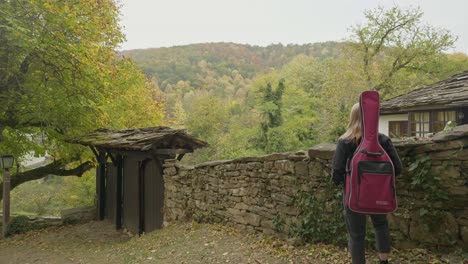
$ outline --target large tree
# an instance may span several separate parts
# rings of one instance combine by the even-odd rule
[[[320,130],[328,133],[322,133],[324,140],[335,138],[346,126],[350,107],[358,101],[359,95],[363,90],[373,89],[379,91],[383,99],[402,94],[431,83],[441,80],[466,69],[468,65],[463,55],[454,56],[443,53],[453,45],[456,39],[448,30],[437,28],[422,22],[423,12],[418,8],[403,9],[396,6],[388,9],[381,7],[363,12],[366,19],[362,24],[358,24],[351,27],[349,40],[344,47],[341,57],[324,61],[321,65],[325,78],[321,92],[321,97],[327,99],[320,112]]]
[[[71,1],[51,0],[0,0],[0,151],[13,153],[20,160],[27,154],[43,155],[47,150],[57,161],[48,167],[14,175],[11,181],[19,183],[51,174],[64,175],[81,175],[83,171],[90,168],[89,163],[78,163],[76,169],[70,169],[68,163],[83,159],[77,146],[67,144],[66,139],[103,126],[118,128],[147,125],[158,125],[162,119],[162,105],[154,100],[157,96],[142,74],[129,60],[119,57],[116,50],[124,38],[118,25],[119,9],[114,0],[75,0]]]
[[[366,10],[364,13],[366,19],[365,23],[356,25],[351,28],[352,35],[351,40],[353,44],[354,54],[358,56],[363,74],[367,84],[367,88],[371,88],[386,93],[393,93],[392,89],[397,88],[394,83],[400,73],[430,73],[434,70],[433,65],[434,59],[440,55],[454,44],[456,38],[447,29],[440,29],[427,24],[422,21],[423,12],[418,8],[402,9],[396,6],[389,9],[379,7],[373,10]]]

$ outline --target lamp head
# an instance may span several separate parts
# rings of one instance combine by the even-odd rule
[[[13,167],[14,160],[14,156],[10,154],[3,154],[0,159],[1,167],[5,169],[9,169]]]

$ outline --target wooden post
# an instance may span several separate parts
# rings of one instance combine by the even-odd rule
[[[105,216],[105,210],[106,202],[105,198],[106,194],[105,181],[106,167],[106,163],[101,161],[98,166],[97,171],[97,179],[96,190],[98,198],[98,220],[104,220]]]
[[[116,196],[115,203],[116,201],[115,208],[115,214],[116,228],[117,230],[122,228],[122,210],[123,188],[122,184],[123,178],[123,157],[119,155],[117,158],[117,169],[116,186],[116,190],[115,194]]]
[[[139,218],[138,216],[139,221],[138,226],[138,234],[141,235],[144,231],[144,219],[145,215],[144,208],[144,168],[145,161],[141,161],[137,164],[139,164],[138,177],[138,196],[139,194],[138,200],[139,204],[139,208],[138,213],[139,211]]]
[[[10,215],[10,174],[9,169],[5,169],[5,172],[3,178],[3,207],[2,226],[2,230],[3,238],[7,237],[8,226]]]
[[[150,159],[147,158],[139,162],[138,184],[139,202],[139,235],[145,232],[146,231],[145,222],[146,213],[145,208],[145,170],[146,166],[150,160]]]

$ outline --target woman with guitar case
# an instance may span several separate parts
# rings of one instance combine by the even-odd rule
[[[365,245],[366,215],[370,216],[374,227],[380,263],[388,263],[388,255],[390,251],[390,237],[386,214],[395,211],[397,207],[395,187],[395,176],[401,173],[402,165],[398,155],[391,141],[387,136],[378,133],[378,125],[380,104],[378,91],[364,91],[360,97],[360,102],[352,107],[348,129],[339,139],[333,161],[333,180],[336,184],[345,183],[344,199],[345,211],[345,220],[349,236],[349,248],[353,264],[365,263]]]

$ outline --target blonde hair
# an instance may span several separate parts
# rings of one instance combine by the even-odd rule
[[[338,139],[344,139],[351,140],[355,143],[357,143],[360,139],[362,134],[361,123],[361,116],[360,105],[361,104],[357,103],[353,105],[353,106],[350,113],[350,119],[347,131]]]

